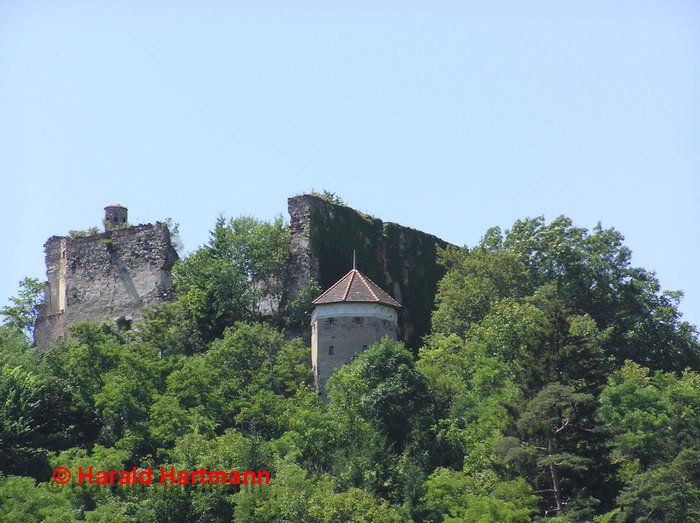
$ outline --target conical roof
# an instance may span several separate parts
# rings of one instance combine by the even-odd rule
[[[322,304],[341,303],[345,302],[350,303],[377,303],[400,309],[401,305],[365,275],[356,269],[352,269],[338,281],[312,302],[314,306]]]

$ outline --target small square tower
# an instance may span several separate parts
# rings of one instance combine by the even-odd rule
[[[128,220],[128,209],[121,205],[117,204],[115,205],[110,205],[104,208],[105,214],[103,222],[105,231],[106,231],[127,226]]]

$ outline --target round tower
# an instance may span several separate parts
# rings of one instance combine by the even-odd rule
[[[353,268],[352,270],[312,302],[311,331],[312,363],[316,387],[322,397],[326,396],[326,382],[335,369],[350,361],[354,355],[386,336],[395,341],[397,336],[397,311],[401,308],[400,304],[362,273]]]
[[[115,228],[123,227],[128,221],[128,209],[121,205],[118,204],[114,205],[110,205],[104,208],[105,213],[104,222],[103,220],[105,231],[111,230]]]

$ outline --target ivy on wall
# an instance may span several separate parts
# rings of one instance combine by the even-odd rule
[[[430,319],[438,281],[445,271],[437,262],[437,246],[446,247],[446,243],[431,235],[392,223],[384,223],[378,219],[358,212],[346,206],[334,204],[320,198],[313,198],[310,203],[310,246],[312,253],[319,261],[319,283],[324,290],[335,283],[352,268],[353,250],[355,251],[358,269],[368,276],[393,296],[400,300],[404,308],[399,312],[399,322],[403,328],[406,344],[417,349],[422,337],[430,331]]]

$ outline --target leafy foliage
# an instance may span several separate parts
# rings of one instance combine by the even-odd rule
[[[405,310],[411,311],[412,332],[405,333],[405,342],[413,350],[417,350],[423,337],[430,332],[429,320],[433,306],[437,283],[444,274],[444,269],[437,261],[438,240],[434,237],[389,223],[385,223],[377,218],[363,214],[343,205],[334,205],[323,198],[315,198],[308,201],[311,227],[309,231],[309,247],[314,256],[323,261],[319,268],[319,283],[324,290],[339,280],[350,268],[355,257],[358,269],[383,288],[400,295]],[[380,259],[377,255],[378,251],[384,253]]]
[[[347,205],[341,197],[335,193],[324,189],[320,192],[313,190],[311,191],[311,195],[315,196],[335,205],[345,206]]]
[[[694,521],[700,519],[700,362],[696,329],[681,320],[677,307],[680,293],[663,293],[651,272],[630,266],[630,254],[618,232],[598,226],[589,232],[561,216],[548,224],[541,218],[518,220],[510,231],[488,230],[477,248],[441,250],[442,265],[427,280],[442,274],[435,305],[431,331],[416,352],[386,338],[362,352],[328,379],[330,402],[324,403],[312,388],[310,350],[300,339],[289,339],[278,328],[297,329],[304,324],[309,300],[321,289],[314,282],[280,307],[287,252],[287,229],[280,219],[265,223],[250,217],[218,218],[208,243],[184,258],[175,268],[176,300],[144,311],[144,320],[133,332],[87,323],[72,325],[71,336],[43,354],[32,348],[21,331],[31,326],[38,283],[27,280],[0,330],[0,502],[3,521],[290,521],[571,522]],[[236,485],[143,486],[55,485],[50,482],[51,467],[111,469],[158,467],[269,470],[271,484],[253,488]],[[395,246],[406,240],[362,217],[363,232]],[[329,222],[313,233],[316,252],[339,257],[321,239],[337,230]],[[340,223],[355,223],[351,210],[337,206]],[[434,290],[425,286],[408,297],[418,303]]]
[[[4,316],[4,324],[17,329],[25,333],[28,337],[31,336],[38,314],[38,307],[43,301],[43,297],[44,285],[39,280],[32,278],[24,278],[19,284],[19,291],[18,296],[9,298],[10,305],[5,306],[0,309],[0,315]]]
[[[168,229],[171,239],[171,243],[173,247],[180,256],[184,250],[184,245],[181,238],[180,233],[180,225],[171,218],[166,218],[165,223]]]
[[[162,306],[173,310],[164,313],[178,318],[180,325],[176,337],[188,353],[201,352],[209,342],[221,336],[226,327],[240,320],[260,320],[267,316],[279,319],[284,271],[286,267],[288,232],[280,217],[271,223],[244,216],[227,221],[220,215],[211,234],[209,243],[188,256],[173,268],[174,282],[177,299],[174,303]]]
[[[100,231],[98,227],[93,227],[83,230],[70,230],[68,234],[70,239],[74,239],[83,237],[94,236],[100,234]]]

